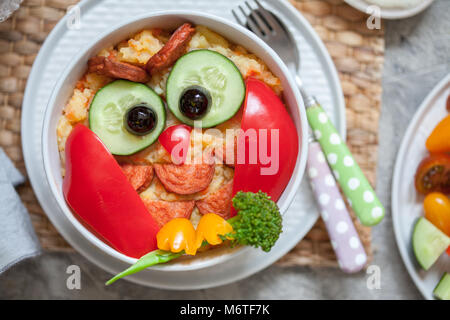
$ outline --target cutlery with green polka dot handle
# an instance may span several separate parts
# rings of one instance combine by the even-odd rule
[[[345,143],[341,141],[339,135],[321,107],[314,98],[307,95],[303,87],[303,83],[298,72],[300,68],[300,58],[299,49],[293,35],[280,19],[273,13],[265,8],[259,1],[255,0],[254,3],[245,1],[246,7],[251,11],[247,13],[242,6],[238,6],[239,10],[232,10],[233,15],[239,24],[253,32],[275,50],[288,67],[294,77],[301,93],[307,109],[307,115],[310,125],[315,132],[316,137],[328,159],[329,164],[335,173],[335,177],[359,219],[364,225],[371,226],[380,222],[384,216],[384,209],[364,175],[354,160]]]
[[[321,146],[328,162],[333,171],[334,175],[353,210],[362,224],[366,226],[372,226],[377,224],[383,219],[385,212],[384,208],[367,179],[355,161],[345,142],[341,138],[333,124],[332,124],[324,110],[314,97],[304,95],[308,121],[314,133],[315,137]]]

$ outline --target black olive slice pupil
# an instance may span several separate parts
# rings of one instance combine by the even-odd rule
[[[207,90],[199,86],[192,86],[185,89],[180,96],[179,107],[182,114],[187,117],[194,120],[199,119],[206,115],[211,103],[211,96]]]
[[[156,127],[157,121],[157,115],[155,111],[151,107],[144,103],[140,103],[132,107],[125,113],[124,119],[126,130],[135,135],[145,135],[149,133]]]

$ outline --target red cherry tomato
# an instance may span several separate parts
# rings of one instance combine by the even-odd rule
[[[238,138],[237,155],[237,162],[235,166],[235,171],[233,189],[233,194],[239,191],[247,191],[256,192],[260,190],[267,193],[274,201],[278,200],[288,183],[294,170],[298,154],[299,142],[297,131],[292,119],[283,103],[273,90],[264,83],[253,78],[248,78],[246,82],[246,91],[241,128],[245,134],[240,134]],[[242,154],[242,146],[245,146],[245,154]],[[266,142],[261,136],[267,138]],[[252,130],[257,135],[252,135]],[[269,157],[264,157],[265,153]]]
[[[422,194],[427,194],[434,191],[441,192],[445,194],[450,194],[450,156],[446,154],[436,153],[437,154],[432,154],[423,159],[419,165],[415,177],[415,186],[418,192]]]
[[[158,139],[162,146],[171,154],[172,160],[174,164],[181,164],[185,161],[190,144],[190,136],[192,129],[192,127],[182,124],[174,125],[169,127],[164,131],[160,135]]]
[[[149,213],[141,199],[130,183],[114,158],[98,137],[86,126],[78,124],[73,129],[67,140],[65,149],[66,159],[66,173],[63,183],[63,192],[67,202],[81,222],[103,240],[120,252],[131,257],[138,258],[151,251],[157,249],[156,235],[159,230],[158,224]]]

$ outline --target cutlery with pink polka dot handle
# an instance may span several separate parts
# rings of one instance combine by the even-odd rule
[[[314,133],[315,137],[320,144],[333,173],[348,201],[361,223],[366,226],[372,226],[378,224],[383,219],[385,212],[384,208],[367,179],[354,159],[345,142],[341,138],[320,104],[312,97],[304,95],[308,121]]]
[[[325,159],[325,157],[318,142],[310,142],[307,165],[307,171],[310,179],[310,183],[323,220],[327,230],[340,267],[344,272],[351,273],[358,272],[363,268],[367,261],[367,257],[350,215],[345,204],[334,177]]]

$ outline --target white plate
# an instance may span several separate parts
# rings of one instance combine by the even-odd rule
[[[414,185],[414,177],[418,164],[428,153],[425,147],[425,141],[433,129],[448,113],[446,109],[446,100],[450,93],[450,75],[448,75],[427,96],[414,116],[403,139],[395,165],[392,190],[392,214],[395,236],[402,258],[411,277],[419,290],[426,299],[433,299],[432,291],[445,271],[450,272],[450,257],[444,254],[430,270],[424,271],[420,268],[412,250],[411,239],[414,224],[418,217],[423,216],[423,197],[416,192]]]
[[[386,7],[386,8],[381,7],[380,14],[382,18],[387,19],[401,19],[410,17],[415,15],[421,12],[427,8],[434,0],[423,0],[415,6],[411,7],[394,7],[390,8]],[[368,13],[367,8],[374,5],[374,4],[368,1],[362,0],[343,0],[347,3],[357,9],[365,13]]]
[[[41,151],[42,146],[41,135],[44,110],[56,81],[74,54],[94,37],[122,20],[146,11],[174,10],[182,7],[211,13],[232,20],[231,9],[242,2],[238,0],[216,0],[212,6],[210,0],[199,0],[194,3],[182,0],[160,1],[115,0],[89,1],[84,0],[78,6],[81,13],[81,29],[67,29],[67,23],[71,21],[70,17],[64,17],[53,30],[44,43],[34,64],[26,87],[22,115],[22,142],[25,162],[30,180],[41,205],[56,228],[73,247],[92,262],[111,273],[117,273],[128,266],[124,263],[120,262],[103,253],[84,239],[61,212],[50,192],[44,173]],[[183,290],[205,288],[226,284],[246,277],[272,264],[296,245],[312,227],[318,218],[318,213],[305,178],[293,203],[284,216],[284,227],[282,235],[270,253],[264,253],[259,250],[251,250],[249,254],[235,256],[233,260],[211,268],[205,268],[197,271],[167,272],[153,269],[144,271],[126,278],[131,281],[145,285],[161,288]],[[336,70],[324,45],[307,21],[286,1],[266,1],[268,7],[278,14],[288,25],[299,44],[302,57],[302,75],[306,88],[320,100],[341,134],[345,139],[345,109],[343,96]]]

